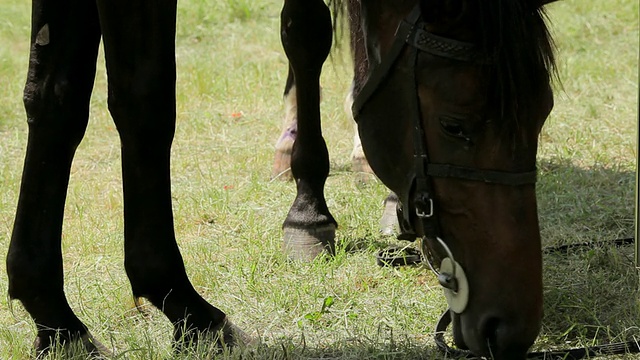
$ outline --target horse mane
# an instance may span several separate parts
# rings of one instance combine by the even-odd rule
[[[518,120],[528,118],[527,114],[536,114],[541,101],[540,94],[547,94],[546,90],[550,83],[558,80],[555,58],[556,48],[547,25],[548,18],[543,6],[538,5],[549,2],[544,0],[535,5],[532,0],[476,0],[477,13],[471,15],[477,19],[478,33],[478,44],[483,55],[492,60],[490,67],[489,102],[488,106],[493,112],[488,114],[497,125],[512,130],[517,127]],[[362,0],[326,0],[333,14],[334,36],[338,39],[342,33],[339,28],[344,25],[345,15],[349,16],[349,29],[352,37],[351,41],[363,41],[354,37],[363,35],[355,32],[360,23],[361,14],[356,13]],[[417,0],[423,2],[428,0]]]
[[[481,38],[480,43],[483,53],[494,59],[493,63],[490,90],[490,107],[499,112],[490,115],[498,122],[512,129],[517,126],[518,119],[527,118],[527,114],[537,114],[541,103],[540,94],[547,94],[546,90],[551,82],[558,79],[555,61],[555,45],[546,23],[547,16],[542,6],[532,9],[530,0],[478,0],[478,17]]]

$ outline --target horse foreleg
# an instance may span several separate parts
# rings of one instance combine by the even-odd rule
[[[175,46],[176,0],[151,1],[101,0],[98,5],[104,40],[109,89],[109,108],[119,133],[121,142],[124,204],[125,269],[130,281],[134,298],[144,297],[164,313],[173,324],[176,350],[196,341],[203,336],[214,336],[223,331],[217,342],[234,344],[236,333],[222,311],[206,302],[196,291],[188,278],[175,237],[170,190],[170,150],[175,130],[176,105],[175,88],[176,75]]]
[[[285,0],[281,15],[281,40],[294,76],[297,112],[297,136],[293,146],[291,160],[291,170],[297,186],[297,195],[284,223],[284,250],[291,258],[308,260],[314,258],[323,251],[333,253],[336,222],[328,210],[324,196],[324,185],[329,172],[329,160],[327,148],[321,132],[320,99],[320,76],[323,65],[330,51],[332,37],[331,16],[328,8],[322,0]]]
[[[296,89],[292,70],[289,69],[283,97],[284,101],[285,113],[283,120],[281,133],[275,145],[275,153],[273,166],[272,177],[281,180],[291,180],[291,156],[292,150],[297,134],[297,112]],[[364,154],[357,128],[357,125],[354,120],[353,125],[354,130],[353,141],[353,147],[351,155],[352,169],[356,174],[356,181],[366,183],[370,181],[373,177],[373,172],[368,163]],[[350,89],[345,99],[345,113],[348,119],[353,121],[351,106],[353,102],[353,89]]]
[[[100,32],[94,3],[85,1],[70,1],[63,6],[46,1],[36,0],[33,3],[31,45],[29,67],[24,94],[24,102],[28,120],[29,135],[16,216],[7,258],[7,269],[10,299],[19,299],[36,323],[37,333],[34,345],[38,356],[50,349],[55,341],[62,343],[81,339],[89,352],[97,352],[101,346],[91,338],[86,327],[71,310],[64,293],[61,242],[64,207],[71,165],[75,151],[83,136],[88,122],[90,97],[95,75]]]

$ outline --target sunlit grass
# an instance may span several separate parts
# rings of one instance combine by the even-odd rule
[[[439,358],[431,338],[435,322],[446,306],[436,281],[425,267],[383,269],[376,267],[373,253],[393,240],[378,236],[377,223],[386,191],[380,183],[358,186],[349,170],[353,126],[343,114],[343,101],[351,73],[346,49],[334,55],[322,78],[324,136],[330,149],[332,170],[326,189],[328,205],[340,224],[336,259],[305,264],[287,262],[280,250],[281,224],[296,193],[293,184],[270,180],[273,145],[278,136],[283,110],[281,98],[288,66],[279,41],[279,14],[281,1],[185,0],[180,5],[177,41],[178,84],[177,129],[173,149],[172,184],[176,231],[190,278],[205,298],[228,313],[234,322],[265,342],[251,357],[277,359],[290,358],[395,359]],[[548,6],[559,49],[558,57],[563,88],[556,91],[556,105],[540,139],[538,201],[544,245],[553,245],[632,236],[637,105],[638,3],[630,0],[585,1],[567,0]],[[143,316],[134,308],[123,262],[122,198],[118,136],[106,109],[106,76],[100,59],[89,128],[74,162],[68,195],[63,240],[67,294],[71,305],[97,338],[127,359],[158,359],[171,357],[171,326],[156,309]],[[630,249],[599,248],[563,255],[545,254],[545,317],[537,349],[620,341],[640,336],[639,280]],[[21,97],[28,56],[29,5],[9,0],[0,3],[0,254],[6,252],[13,222],[26,140],[26,124]],[[36,328],[18,302],[10,309],[6,298],[0,296],[0,359],[22,359],[29,355]],[[7,279],[2,271],[0,292],[7,293]],[[241,351],[221,357],[243,358]],[[323,312],[322,305],[330,298],[333,304]]]

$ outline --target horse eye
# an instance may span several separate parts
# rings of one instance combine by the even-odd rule
[[[443,130],[447,135],[468,140],[469,140],[468,136],[465,134],[464,129],[462,125],[456,122],[444,120],[441,120],[440,123]]]

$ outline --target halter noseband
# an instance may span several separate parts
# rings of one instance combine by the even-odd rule
[[[460,282],[466,282],[466,278],[461,281],[460,274],[465,274],[461,266],[455,261],[449,248],[440,237],[439,221],[436,215],[435,197],[431,177],[451,178],[511,186],[518,186],[536,183],[536,170],[525,172],[508,172],[467,167],[450,164],[431,163],[429,160],[420,110],[415,71],[419,51],[454,60],[487,64],[491,62],[489,57],[479,52],[476,45],[435,35],[426,29],[426,24],[421,18],[421,10],[419,2],[398,26],[391,48],[378,64],[374,66],[361,90],[357,95],[352,106],[353,115],[356,120],[366,104],[387,76],[404,48],[409,45],[408,61],[414,74],[413,79],[406,84],[412,94],[408,111],[411,118],[413,129],[414,160],[415,176],[407,198],[401,199],[402,206],[413,206],[414,212],[423,229],[422,244],[423,254],[431,267],[437,274],[441,285],[455,296],[461,291],[466,291],[468,300],[468,289],[460,289]],[[427,239],[442,247],[449,258],[452,268],[438,270],[433,266]],[[412,241],[418,237],[413,230],[410,213],[399,207],[398,214],[401,231],[399,238]],[[465,310],[466,302],[454,310],[448,295],[447,300],[454,311],[459,313]]]

